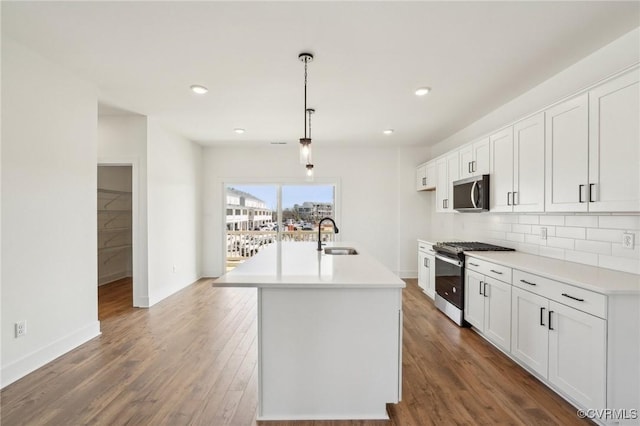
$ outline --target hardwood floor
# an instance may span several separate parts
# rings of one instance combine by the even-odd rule
[[[200,281],[149,309],[131,309],[131,295],[124,280],[100,291],[100,315],[102,335],[5,388],[1,394],[1,422],[2,426],[25,425],[227,425],[256,425],[257,396],[256,289],[211,288],[210,279]],[[418,288],[415,280],[409,280],[404,294],[403,401],[387,407],[392,421],[257,422],[262,425],[286,426],[291,425],[384,425],[515,424],[568,425],[590,423],[576,418],[576,410],[468,328],[460,329],[438,312]]]
[[[127,277],[98,287],[98,318],[101,322],[118,315],[125,315],[132,310],[133,300],[133,282],[131,277]]]

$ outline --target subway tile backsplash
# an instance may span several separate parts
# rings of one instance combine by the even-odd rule
[[[451,229],[453,233],[452,237],[459,239],[473,239],[510,247],[523,252],[580,263],[633,273],[640,275],[640,215],[602,214],[556,214],[550,215],[481,213],[483,214],[435,214],[433,227],[441,234],[443,229]],[[622,234],[628,232],[635,234],[635,244],[633,250],[622,247]],[[541,239],[541,228],[546,228],[547,238]]]

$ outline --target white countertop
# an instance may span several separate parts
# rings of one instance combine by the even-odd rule
[[[618,295],[625,294],[640,294],[640,276],[633,274],[566,261],[518,252],[496,252],[486,251],[484,252],[464,252],[469,256],[510,267],[523,271],[559,281],[589,290],[604,294],[614,294]]]
[[[387,268],[363,250],[357,244],[341,242],[328,244],[323,247],[353,247],[358,251],[359,255],[328,255],[323,252],[317,252],[317,242],[280,242],[268,246],[233,270],[214,281],[213,286],[230,287],[293,288],[403,288],[406,284]]]

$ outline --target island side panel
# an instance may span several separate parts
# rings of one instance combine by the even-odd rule
[[[401,344],[402,288],[356,289],[352,288],[276,289],[259,288],[259,413],[258,420],[347,419],[387,419],[386,403],[397,403],[400,398],[401,370]]]

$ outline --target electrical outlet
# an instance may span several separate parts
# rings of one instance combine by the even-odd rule
[[[19,321],[15,323],[15,337],[17,338],[26,335],[27,331],[27,324],[26,320],[22,320],[24,321]]]
[[[635,234],[631,233],[623,233],[622,246],[627,249],[633,249],[634,247],[634,240]]]
[[[546,240],[547,238],[547,228],[545,227],[541,227],[540,230],[540,239],[542,240]]]

